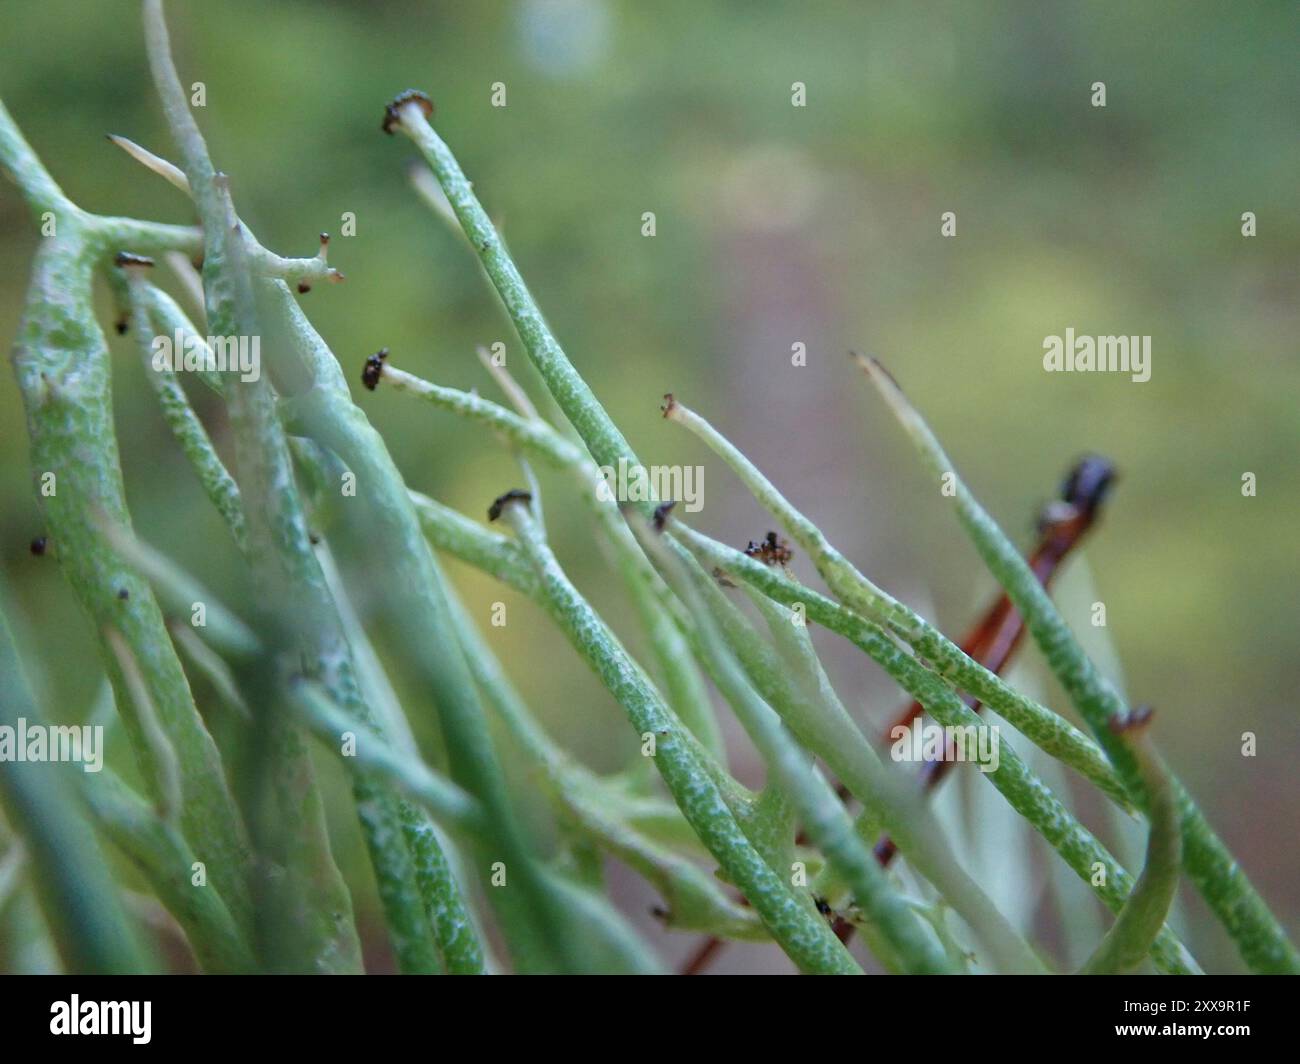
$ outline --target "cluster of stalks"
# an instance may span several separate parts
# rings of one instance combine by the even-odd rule
[[[384,442],[352,399],[346,375],[295,296],[339,275],[324,254],[287,259],[263,247],[237,215],[226,177],[214,168],[172,61],[160,0],[143,0],[148,57],[180,165],[118,137],[115,142],[193,199],[196,228],[90,214],[67,200],[0,105],[0,157],[43,229],[13,362],[25,405],[44,539],[96,632],[110,690],[96,719],[118,721],[136,771],[85,774],[48,765],[5,765],[0,782],[11,832],[6,881],[30,887],[63,966],[72,971],[151,971],[161,963],[123,889],[121,858],[176,924],[202,970],[357,972],[363,965],[352,896],[332,854],[309,745],[314,735],[346,766],[393,954],[401,972],[655,972],[663,963],[604,892],[602,857],[624,861],[658,890],[664,924],[707,941],[775,942],[802,973],[861,972],[845,941],[855,929],[878,965],[891,972],[1046,971],[1050,965],[955,858],[917,780],[881,756],[830,685],[808,633],[813,624],[858,646],[914,700],[904,717],[969,728],[984,705],[1031,745],[1149,826],[1144,866],[1125,870],[1008,741],[986,779],[1116,917],[1085,962],[1087,971],[1199,971],[1166,919],[1185,874],[1256,972],[1300,971],[1298,952],[1152,744],[1148,712],[1133,710],[1086,656],[1043,587],[1092,520],[1107,478],[1085,464],[1027,562],[980,506],[896,383],[870,358],[858,361],[916,447],[1007,596],[963,647],[872,582],[700,415],[669,395],[663,411],[731,468],[783,531],[740,551],[699,533],[665,499],[621,506],[601,489],[600,467],[639,464],[628,442],[562,350],[452,153],[433,127],[428,97],[408,91],[386,107],[383,131],[409,137],[429,166],[420,181],[462,228],[548,393],[546,419],[504,369],[487,361],[509,405],[416,378],[383,353],[366,361],[361,382],[383,396],[401,391],[488,428],[517,455],[525,486],[499,495],[485,524],[408,489]],[[148,371],[162,413],[260,591],[254,604],[227,605],[132,530],[113,421],[109,350],[90,298],[95,277],[108,278],[122,317],[148,362],[152,336],[259,336],[267,370],[257,381],[214,369],[199,376],[223,403],[235,454],[227,469],[174,372]],[[444,575],[438,555],[458,557],[536,602],[621,706],[645,756],[611,776],[592,773],[546,735]],[[639,662],[570,580],[551,550],[532,462],[569,475],[644,630],[648,661]],[[410,671],[414,701],[436,713],[440,750],[422,752],[334,559],[371,541],[385,545],[369,627],[391,633],[388,650]],[[998,674],[1024,629],[1038,646],[1084,728],[1012,688]],[[525,750],[561,830],[543,842],[517,814],[495,734]],[[766,784],[755,793],[730,774],[710,681],[766,763]],[[4,720],[44,718],[21,675],[11,633],[0,623]],[[197,322],[154,281],[161,259],[199,296]],[[790,573],[787,539],[813,563],[827,590],[803,586]],[[222,703],[201,716],[189,680],[197,675]],[[219,744],[206,721],[226,714]]]

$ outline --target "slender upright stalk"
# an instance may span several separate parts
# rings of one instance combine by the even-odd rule
[[[1177,799],[1170,776],[1147,736],[1151,714],[1149,710],[1139,709],[1129,719],[1117,723],[1116,729],[1129,743],[1138,765],[1149,800],[1150,825],[1144,867],[1117,919],[1083,968],[1084,973],[1101,974],[1131,972],[1141,963],[1154,943],[1176,897],[1181,868],[1181,832]]]
[[[78,768],[23,760],[5,764],[0,771],[0,795],[11,823],[20,828],[39,877],[39,897],[69,970],[81,974],[140,973],[152,966],[122,906],[117,886],[91,829],[82,817],[70,777]],[[23,674],[4,612],[0,612],[0,725],[18,731],[23,720],[31,729],[45,725]]]
[[[621,456],[633,465],[638,464],[632,449],[581,376],[577,373],[550,329],[492,221],[479,202],[454,155],[430,125],[419,103],[397,101],[398,129],[412,139],[432,169],[466,235],[516,327],[529,356],[551,394],[583,440],[598,465],[616,466]]]
[[[813,590],[798,584],[746,555],[674,522],[672,534],[681,538],[710,570],[715,567],[746,581],[784,606],[802,605],[808,620],[822,625],[850,640],[878,663],[941,724],[962,727],[977,725],[980,719],[946,682],[905,652],[880,627]],[[1028,820],[1070,867],[1114,911],[1120,911],[1133,883],[1132,877],[1029,768],[1005,740],[999,744],[999,766],[985,775],[1014,809]],[[1162,970],[1173,972],[1200,971],[1187,950],[1166,926],[1157,938],[1153,955]],[[1097,882],[1098,869],[1105,871],[1103,881]]]
[[[537,572],[546,605],[553,619],[610,689],[645,742],[654,740],[654,761],[683,814],[795,963],[808,973],[852,973],[860,970],[815,910],[805,902],[800,902],[744,836],[718,789],[708,781],[684,739],[681,726],[641,670],[566,577],[523,503],[512,503],[503,512]]]
[[[950,478],[959,520],[988,566],[1017,607],[1049,665],[1108,756],[1130,795],[1151,813],[1138,756],[1111,724],[1128,720],[1130,712],[1118,690],[1096,669],[1047,593],[1011,541],[963,483],[933,433],[889,374],[874,359],[862,361],[864,369],[909,435],[932,474]],[[1264,973],[1300,973],[1300,953],[1182,784],[1174,777],[1172,784],[1182,823],[1184,862],[1188,875],[1235,942],[1250,968]]]
[[[225,390],[233,428],[251,551],[271,607],[265,620],[278,634],[269,644],[275,651],[297,646],[312,670],[347,709],[369,723],[372,719],[360,693],[349,651],[318,564],[312,554],[283,429],[279,423],[268,379],[244,380],[228,373]],[[218,178],[190,109],[172,58],[160,0],[144,0],[146,41],[153,75],[205,233],[204,286],[209,330],[221,336],[259,336],[247,247],[224,181]],[[416,881],[411,855],[401,832],[397,801],[373,779],[363,774],[353,777],[357,806],[399,962],[406,972],[437,972],[441,966]],[[265,721],[264,750],[285,753],[296,743],[286,720]],[[338,871],[328,862],[328,875],[337,879]]]
[[[773,708],[761,697],[751,680],[770,676],[766,663],[744,670],[733,654],[736,644],[728,646],[703,599],[676,558],[662,548],[656,553],[660,565],[687,603],[693,605],[700,622],[701,636],[714,676],[793,807],[808,834],[847,883],[858,905],[889,947],[890,960],[897,962],[903,971],[914,974],[933,974],[953,971],[941,947],[881,870],[866,844],[854,831],[852,819],[813,761],[812,755],[800,747]],[[793,706],[785,691],[777,691],[789,711]],[[1030,954],[1031,969],[1039,967]]]
[[[672,708],[715,759],[725,764],[725,748],[708,694],[690,648],[689,622],[636,542],[623,519],[608,483],[581,445],[575,444],[537,417],[525,418],[477,395],[443,387],[384,363],[379,379],[480,424],[488,425],[519,448],[539,456],[547,463],[570,474],[578,484],[582,500],[592,512],[610,548],[651,643]]]

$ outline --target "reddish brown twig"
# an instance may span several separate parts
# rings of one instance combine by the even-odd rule
[[[715,937],[711,937],[703,940],[700,945],[690,956],[680,969],[680,975],[692,975],[701,974],[725,944],[725,940]]]
[[[1107,459],[1096,456],[1086,456],[1077,462],[1063,484],[1060,499],[1044,508],[1039,521],[1039,540],[1028,560],[1031,569],[1044,587],[1048,587],[1065,559],[1096,521],[1100,507],[1114,480],[1114,469]],[[996,675],[1001,673],[1019,645],[1024,633],[1023,620],[1004,593],[962,642],[962,651]],[[934,790],[954,762],[951,749],[942,760],[926,762],[922,769],[922,785],[926,791]],[[896,727],[909,727],[925,712],[919,702],[913,702],[888,729],[890,737]],[[897,850],[891,839],[882,836],[873,851],[881,864],[887,866]],[[963,699],[977,714],[983,705],[972,696],[964,695]]]

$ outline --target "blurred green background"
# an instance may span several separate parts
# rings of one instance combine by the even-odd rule
[[[524,354],[470,252],[408,187],[412,145],[379,132],[383,106],[401,88],[422,87],[437,101],[436,126],[458,154],[570,356],[647,462],[705,464],[703,528],[741,546],[769,523],[722,467],[657,413],[668,389],[714,420],[872,577],[959,635],[993,588],[937,491],[844,354],[851,347],[878,354],[924,411],[975,491],[1021,542],[1074,456],[1093,449],[1114,458],[1123,476],[1086,557],[1061,583],[1062,607],[1084,629],[1092,600],[1105,601],[1115,662],[1132,697],[1158,707],[1158,741],[1293,935],[1300,909],[1297,537],[1300,514],[1296,176],[1299,162],[1296,5],[622,3],[588,0],[461,4],[173,1],[167,6],[182,80],[206,83],[207,108],[197,112],[218,166],[231,174],[238,208],[266,244],[286,254],[313,254],[316,235],[355,211],[357,235],[334,240],[329,256],[349,280],[303,297],[412,485],[477,516],[520,475],[490,436],[416,403],[356,386],[364,355],[388,345],[395,364],[445,384],[493,390],[472,349],[502,339],[510,367],[532,388]],[[114,131],[168,156],[172,151],[148,80],[136,3],[6,0],[0,11],[0,96],[71,199],[91,210],[188,222],[186,201],[103,139]],[[0,383],[0,566],[53,717],[84,716],[101,681],[87,625],[52,561],[27,552],[42,525],[31,487],[19,394],[8,372]],[[139,532],[237,602],[244,579],[235,552],[162,424],[130,340],[114,337],[116,415],[130,500]],[[598,768],[617,768],[635,748],[618,709],[531,605],[453,565],[478,617],[505,600],[509,624],[489,631],[531,703],[555,735]],[[1151,334],[1152,378],[1042,372],[1042,339],[1070,327],[1080,334]],[[546,497],[553,540],[578,582],[637,646],[621,597],[564,483]],[[37,232],[15,189],[0,185],[0,336],[14,336]],[[827,659],[844,698],[873,732],[898,705],[897,694],[869,661],[826,641]],[[1208,968],[1236,970],[1240,963],[1197,901],[1188,902],[1189,940]],[[337,785],[335,818],[350,876],[364,885],[364,863]],[[783,970],[770,949],[735,948],[717,970]],[[653,895],[620,875],[616,889],[646,929]],[[224,449],[220,410],[193,393]],[[1017,677],[1042,683],[1031,647]],[[940,237],[941,212],[957,212],[957,237]],[[1258,757],[1241,757],[1242,732],[1258,734]],[[353,566],[350,584],[365,606],[365,569]],[[738,740],[739,774],[762,779]],[[1256,212],[1258,236],[1241,236],[1242,212]],[[1106,82],[1107,107],[1090,106],[1094,81]],[[1258,497],[1243,498],[1240,476],[1256,473]],[[807,84],[807,107],[790,105],[794,81]],[[506,84],[507,107],[490,106],[493,82]],[[655,212],[657,235],[641,236],[642,212]],[[792,343],[806,344],[807,366],[791,366]],[[660,939],[670,959],[689,943]],[[1084,633],[1109,662],[1112,645]]]

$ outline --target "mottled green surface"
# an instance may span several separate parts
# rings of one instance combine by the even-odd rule
[[[981,496],[1023,546],[1033,512],[1075,452],[1101,448],[1118,461],[1123,479],[1087,554],[1097,589],[1080,588],[1077,566],[1060,582],[1060,610],[1077,632],[1094,598],[1106,600],[1126,697],[1157,705],[1164,755],[1204,806],[1240,865],[1218,853],[1225,875],[1247,870],[1285,926],[1296,926],[1300,857],[1275,842],[1295,825],[1292,637],[1300,593],[1294,572],[1297,314],[1290,290],[1296,252],[1293,21],[1284,5],[1224,14],[1207,6],[1043,9],[1019,3],[849,6],[811,18],[798,6],[576,4],[211,5],[174,0],[168,7],[185,77],[205,79],[209,106],[198,114],[244,215],[272,247],[310,253],[322,228],[335,233],[330,257],[350,278],[301,297],[410,486],[473,515],[519,476],[509,452],[453,419],[358,390],[361,357],[386,344],[405,368],[457,388],[487,387],[472,347],[504,339],[512,367],[545,411],[546,401],[468,248],[436,225],[403,181],[411,146],[377,131],[381,105],[407,84],[428,89],[439,105],[434,125],[456,151],[564,348],[639,454],[651,461],[699,461],[693,441],[660,429],[658,395],[674,389],[714,417],[870,577],[955,638],[993,587],[889,425],[843,363],[847,346],[876,351],[908,382]],[[6,11],[7,56],[0,93],[71,196],[88,209],[190,222],[187,201],[101,139],[114,130],[166,155],[169,141],[147,81],[135,9],[50,0]],[[85,604],[60,580],[57,550],[33,559],[27,541],[50,530],[35,494],[19,389],[0,388],[0,565],[16,591],[14,619],[49,684],[41,699],[56,720],[80,720],[106,669]],[[219,514],[209,506],[141,375],[135,337],[109,338],[96,374],[112,363],[112,407],[136,530],[240,609],[257,597]],[[550,736],[601,771],[624,765],[636,748],[609,697],[519,594],[456,562],[448,567],[477,623],[501,599],[511,622],[482,630]],[[652,653],[568,481],[541,470],[550,542],[576,583],[658,678]],[[1041,373],[1040,340],[1064,328],[1155,334],[1152,383]],[[335,847],[374,964],[389,964],[344,778],[328,763],[319,774]],[[439,752],[435,709],[396,651],[364,574],[374,555],[340,558],[361,613],[424,749]],[[44,241],[8,185],[0,187],[0,332],[15,337],[33,255]],[[870,737],[899,697],[882,671],[814,633],[846,706]],[[762,534],[765,519],[710,463],[700,527],[736,546]],[[1207,909],[1193,901],[1179,930],[1209,970],[1242,967]],[[103,250],[194,247],[194,234],[146,232],[117,220]],[[235,452],[222,406],[183,382],[226,465]],[[230,730],[209,681],[191,671],[194,700],[223,747]],[[109,742],[113,765],[146,794],[126,733]],[[770,947],[727,954],[721,969],[787,965]],[[1058,736],[1103,783],[1115,777],[1067,731]],[[755,759],[730,731],[730,762],[752,784]],[[1111,92],[1106,110],[1087,108],[1088,85],[1104,77]],[[639,926],[669,953],[686,945],[659,935],[637,900]],[[1066,706],[1061,691],[1029,685],[1033,705]],[[959,237],[938,237],[938,213],[958,211]],[[790,108],[789,83],[807,81],[810,107]],[[528,764],[504,749],[506,778],[526,779]],[[1031,681],[1047,675],[1033,646],[1021,655]],[[1239,214],[1258,212],[1260,237],[1240,237]],[[358,212],[358,237],[339,236],[341,211]],[[1240,496],[1242,471],[1259,474],[1259,498]],[[490,108],[489,86],[507,83],[510,107]],[[643,210],[657,211],[659,236],[639,236]],[[792,341],[808,343],[809,365],[789,366]],[[1259,756],[1240,756],[1242,731],[1259,736]],[[98,322],[111,327],[118,308],[97,297]],[[282,109],[285,84],[310,83]]]

